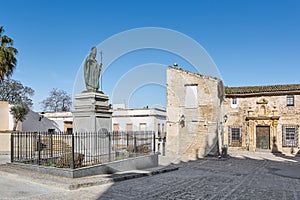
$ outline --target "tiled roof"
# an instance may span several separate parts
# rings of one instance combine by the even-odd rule
[[[260,86],[256,86],[238,87],[225,87],[225,91],[226,95],[240,95],[255,94],[270,93],[274,93],[291,92],[300,91],[300,84],[287,84],[285,85],[276,85]]]

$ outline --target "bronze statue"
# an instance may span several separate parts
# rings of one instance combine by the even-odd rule
[[[96,59],[97,50],[96,47],[92,47],[90,54],[89,54],[85,60],[84,67],[84,77],[87,91],[92,92],[97,92],[99,89],[99,80],[101,72],[102,66],[102,60],[100,64],[99,65]]]

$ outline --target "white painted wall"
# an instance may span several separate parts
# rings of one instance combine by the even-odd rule
[[[26,119],[22,124],[22,131],[30,131],[45,132],[49,130],[47,129],[54,129],[57,131],[63,131],[63,126],[61,130],[61,128],[58,123],[45,117],[41,118],[43,116],[33,111],[31,111],[26,115]]]
[[[12,114],[10,112],[11,107],[12,107],[14,106],[9,104],[9,109],[8,118],[9,130],[13,130],[14,123],[14,119]],[[19,122],[17,128],[17,130],[22,130],[22,124],[23,123]]]
[[[14,120],[13,116],[10,112],[11,107],[13,107],[13,105],[10,105],[8,102],[4,101],[0,101],[0,130],[6,131],[7,130],[13,130],[14,122]],[[22,124],[23,123],[19,122],[17,128],[17,130],[21,130],[22,128]]]
[[[157,132],[157,127],[159,122],[161,128],[163,123],[165,127],[166,125],[166,112],[158,109],[148,108],[150,109],[144,108],[146,109],[121,109],[113,110],[112,119],[112,125],[117,124],[119,124],[119,130],[122,131],[126,131],[126,124],[130,124],[134,125],[132,127],[133,131],[140,131],[140,124],[145,123],[146,123],[146,131],[153,131]]]
[[[147,108],[144,108],[140,109],[119,109],[113,110],[112,119],[112,126],[113,128],[115,123],[119,125],[119,131],[126,131],[126,124],[132,124],[132,131],[140,131],[141,129],[140,124],[146,124],[146,131],[151,131],[155,132],[156,138],[155,147],[155,151],[160,153],[164,156],[165,148],[165,140],[163,140],[164,135],[165,136],[162,132],[162,127],[164,124],[164,132],[166,132],[166,111],[160,110],[161,109]],[[158,139],[158,124],[160,124],[160,128],[159,132],[160,132],[162,138]]]
[[[73,116],[71,112],[56,112],[54,113],[47,113],[43,114],[44,117],[49,119],[50,120],[54,121],[57,125],[59,129],[59,131],[64,131],[65,127],[64,121],[65,122],[73,122]]]

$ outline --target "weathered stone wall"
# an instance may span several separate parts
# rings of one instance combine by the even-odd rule
[[[256,96],[250,97],[240,97],[242,96],[237,97],[237,107],[232,106],[232,97],[227,97],[224,103],[225,112],[228,118],[224,128],[224,143],[229,146],[229,127],[242,127],[242,143],[240,147],[229,147],[232,148],[237,148],[248,149],[253,151],[257,150],[256,145],[256,126],[270,126],[270,148],[272,151],[275,144],[277,148],[280,152],[287,153],[291,153],[291,147],[282,147],[282,135],[283,125],[296,125],[296,126],[300,124],[300,95],[294,95],[295,105],[293,106],[287,106],[287,94],[286,92],[283,94],[279,94],[271,96],[261,94]],[[300,141],[298,136],[298,146]],[[275,138],[275,143],[274,143],[274,136]]]
[[[246,149],[252,151],[257,151],[260,149],[267,149],[273,152],[294,153],[298,152],[300,145],[299,129],[300,121],[300,85],[278,85],[272,86],[250,87],[226,88],[227,91],[225,101],[223,101],[224,88],[221,80],[206,76],[189,72],[180,69],[168,67],[167,72],[167,155],[182,158],[192,158],[201,157],[213,152],[217,152],[217,142],[219,142],[219,151],[221,146],[226,145],[231,149]],[[287,106],[287,98],[290,94],[294,97],[294,106]],[[291,133],[289,136],[285,136],[286,127],[291,127],[296,130],[295,134]],[[234,131],[237,138],[230,137],[230,130]],[[237,100],[236,104],[231,103],[233,98]],[[237,131],[241,133],[241,137],[237,136]]]
[[[220,127],[224,89],[222,81],[216,78],[185,71],[177,68],[168,67],[167,70],[167,149],[167,156],[192,159],[199,157],[202,157],[210,153],[216,154],[218,151],[218,139]],[[195,95],[186,96],[188,91],[187,87],[191,87],[189,92],[193,90]],[[193,102],[192,97],[196,102],[192,106]]]

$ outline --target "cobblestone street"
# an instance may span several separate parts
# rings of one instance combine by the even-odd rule
[[[47,175],[43,182],[37,183],[35,179],[29,178],[33,176],[28,173],[28,178],[9,173],[0,167],[1,187],[0,191],[1,199],[105,199],[185,199],[281,199],[300,199],[300,166],[298,161],[275,156],[269,153],[253,154],[231,157],[228,159],[206,158],[188,162],[181,162],[174,165],[180,168],[174,171],[133,179],[74,190],[68,190],[63,187],[63,183],[57,184],[53,184],[55,178],[50,179]],[[80,182],[81,178],[74,181]]]
[[[214,159],[200,160],[186,163],[182,163],[178,165],[180,167],[178,171],[167,173],[156,176],[131,180],[125,182],[117,183],[109,188],[99,199],[281,199],[300,199],[300,179],[285,177],[276,173],[282,169],[294,167],[300,175],[300,167],[298,163],[285,162],[281,162],[265,160],[231,158],[227,160],[218,160]]]

